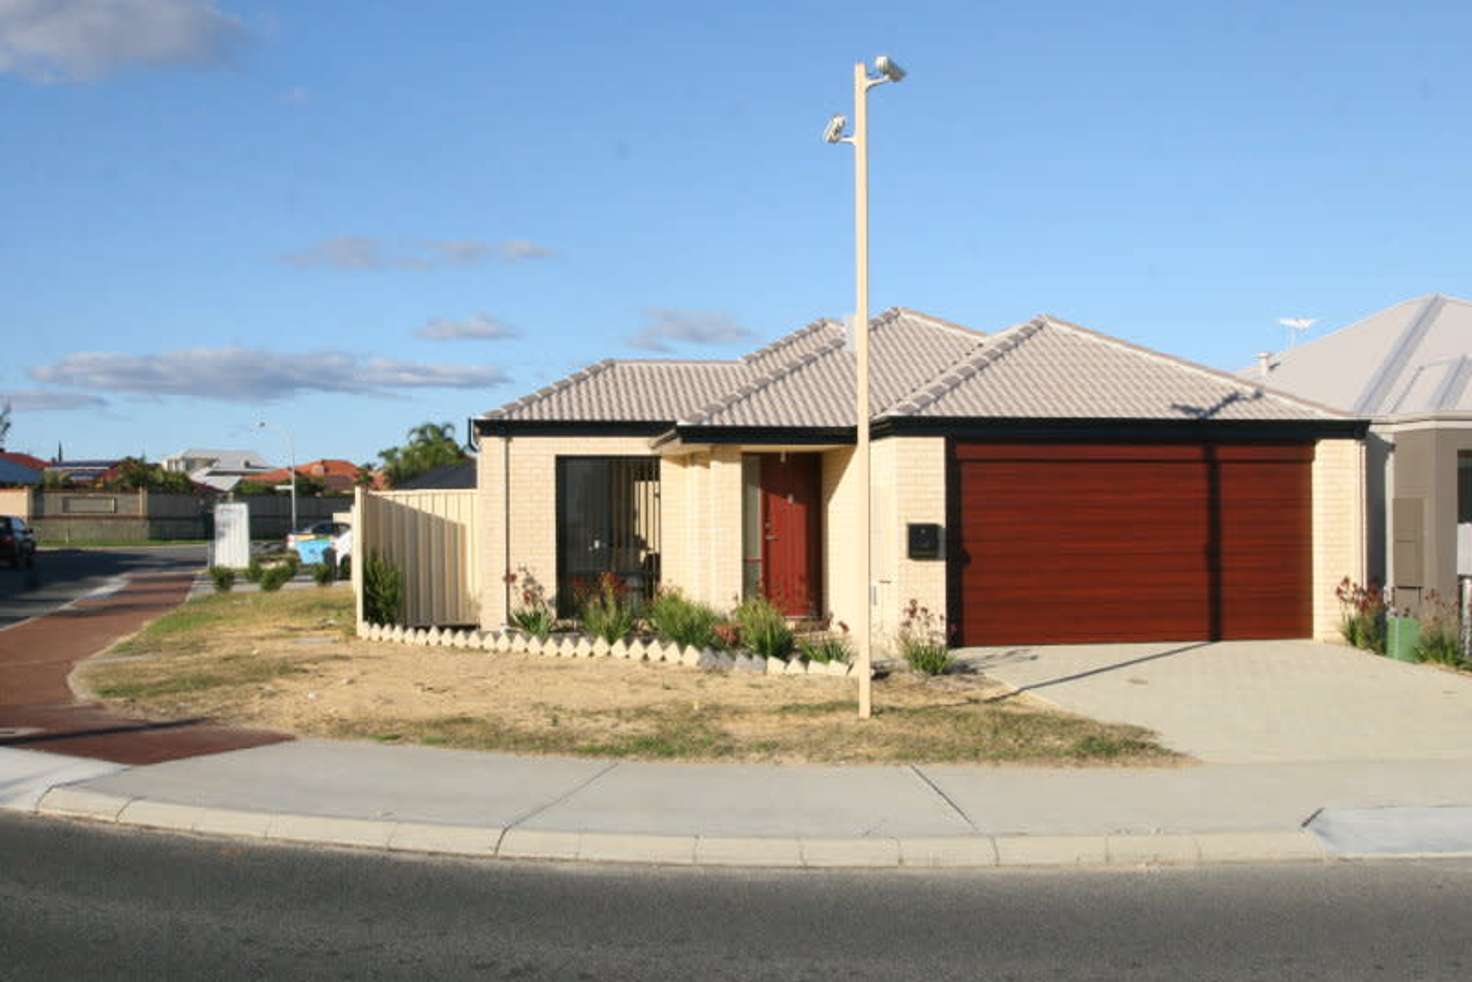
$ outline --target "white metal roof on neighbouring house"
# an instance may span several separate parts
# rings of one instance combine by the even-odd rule
[[[1260,365],[1239,372],[1244,379],[1258,379],[1273,387],[1362,416],[1389,418],[1472,411],[1472,302],[1438,293],[1401,302],[1313,340],[1270,356],[1265,376]]]

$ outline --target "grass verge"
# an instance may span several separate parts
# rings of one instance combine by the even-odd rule
[[[154,716],[204,716],[309,735],[497,751],[640,759],[851,763],[950,762],[1050,765],[1173,764],[1183,759],[1158,744],[1147,730],[1069,715],[1027,695],[997,700],[1004,690],[980,675],[928,678],[906,671],[875,682],[875,718],[858,722],[853,680],[714,673],[604,659],[567,659],[370,643],[351,638],[352,597],[340,590],[269,594],[221,594],[192,601],[82,668],[80,683],[118,708]]]

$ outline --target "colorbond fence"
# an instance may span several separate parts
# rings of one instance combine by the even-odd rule
[[[480,588],[476,548],[478,540],[476,493],[473,489],[380,492],[358,490],[354,526],[354,581],[362,621],[361,564],[370,553],[376,553],[400,569],[404,578],[404,624],[413,627],[477,625]]]

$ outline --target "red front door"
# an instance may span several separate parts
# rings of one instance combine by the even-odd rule
[[[821,580],[821,457],[815,453],[761,454],[760,463],[763,594],[786,615],[792,617],[814,616],[819,613]]]

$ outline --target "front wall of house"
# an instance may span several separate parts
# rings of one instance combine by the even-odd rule
[[[523,437],[483,437],[480,443],[477,468],[479,521],[483,543],[479,553],[481,594],[480,615],[482,628],[495,629],[506,623],[508,591],[504,581],[505,572],[530,573],[543,585],[549,598],[555,593],[557,583],[556,490],[556,463],[558,456],[648,456],[651,452],[647,437],[531,436]],[[509,454],[509,483],[504,479]],[[513,589],[510,603],[519,603]],[[508,531],[510,553],[507,557]]]
[[[1346,575],[1362,583],[1366,577],[1366,527],[1364,443],[1353,439],[1325,439],[1317,442],[1311,471],[1312,503],[1313,637],[1323,641],[1340,641],[1340,611],[1335,589]]]
[[[891,645],[900,625],[901,613],[912,598],[943,617],[946,606],[946,559],[912,560],[907,557],[907,527],[909,523],[946,523],[945,439],[940,437],[892,437],[873,442],[871,451],[872,575],[875,586],[873,631],[876,650]],[[865,590],[854,533],[859,523],[860,480],[852,448],[840,448],[823,453],[823,494],[826,518],[824,533],[826,605],[836,621],[854,625],[861,615]]]
[[[1455,597],[1457,584],[1458,456],[1472,450],[1472,428],[1459,421],[1439,421],[1395,429],[1391,437],[1394,447],[1381,485],[1391,485],[1380,522],[1390,525],[1385,559],[1374,568],[1377,575],[1398,587],[1396,602],[1411,605],[1433,589],[1445,597]]]
[[[718,447],[711,450],[662,459],[661,471],[661,584],[680,588],[687,596],[724,610],[739,602],[742,589],[742,489],[741,450],[737,447]]]

